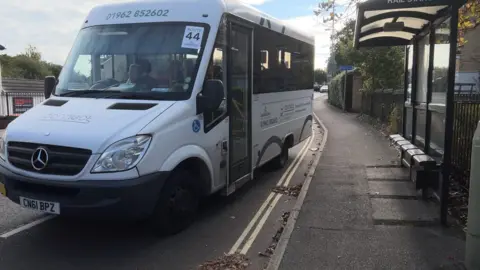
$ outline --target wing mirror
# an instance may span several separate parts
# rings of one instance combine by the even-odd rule
[[[44,93],[45,99],[48,99],[51,95],[56,84],[56,80],[55,76],[46,76],[44,80]]]

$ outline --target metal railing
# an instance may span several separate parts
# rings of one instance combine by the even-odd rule
[[[476,84],[462,84],[459,83],[455,84],[455,101],[479,101],[480,103],[480,94],[479,89],[478,89]]]
[[[361,113],[377,119],[382,123],[388,124],[395,124],[397,132],[401,132],[402,128],[402,110],[404,101],[403,90],[398,90],[386,89],[384,90],[378,90],[371,92],[363,92],[362,95]],[[398,109],[397,114],[399,118],[395,119],[391,119],[392,111],[396,108]],[[393,120],[395,120],[395,123],[388,123]]]
[[[454,126],[453,131],[445,131],[443,126],[444,122],[440,122],[442,115],[432,115],[436,112],[431,112],[432,116],[439,118],[432,122],[436,126],[426,127],[424,119],[419,117],[417,112],[417,125],[419,129],[424,130],[427,128],[432,130],[432,142],[441,144],[437,146],[443,149],[445,132],[453,132],[452,139],[452,152],[451,154],[453,173],[452,177],[457,184],[464,189],[468,191],[471,160],[471,150],[472,140],[477,124],[480,119],[480,94],[477,90],[475,84],[457,84],[455,89],[454,114]],[[362,113],[377,119],[383,123],[387,123],[392,120],[390,114],[394,107],[403,107],[403,95],[400,91],[384,90],[379,90],[375,91],[362,93]],[[439,93],[435,101],[439,103],[445,103],[443,97],[446,93]],[[400,118],[397,124],[399,132],[402,124],[402,119]],[[413,121],[407,119],[407,134],[410,129],[408,125]],[[423,135],[417,130],[417,138]]]
[[[468,101],[455,101],[454,106],[454,122],[452,148],[452,164],[455,181],[462,187],[468,190],[471,161],[471,152],[472,140],[475,132],[476,126],[480,118],[480,99],[478,99],[474,93],[475,97],[471,97],[463,96]]]
[[[32,108],[38,104],[44,101],[44,94],[41,92],[4,92],[6,91],[0,93],[0,116],[17,116],[23,113]]]

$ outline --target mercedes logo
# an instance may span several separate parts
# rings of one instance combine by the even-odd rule
[[[31,163],[33,168],[38,171],[42,170],[47,166],[48,162],[48,153],[46,149],[42,147],[40,147],[36,149],[32,155],[31,159]]]

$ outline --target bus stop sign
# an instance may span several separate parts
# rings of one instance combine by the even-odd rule
[[[349,71],[354,69],[354,67],[352,66],[340,66],[340,70],[343,71]]]

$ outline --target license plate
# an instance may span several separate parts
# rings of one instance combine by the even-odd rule
[[[0,183],[0,194],[4,196],[6,196],[6,189],[4,184]]]
[[[60,204],[56,202],[51,202],[32,199],[27,198],[23,197],[20,197],[20,205],[25,208],[31,209],[42,212],[46,213],[55,214],[60,214]]]

